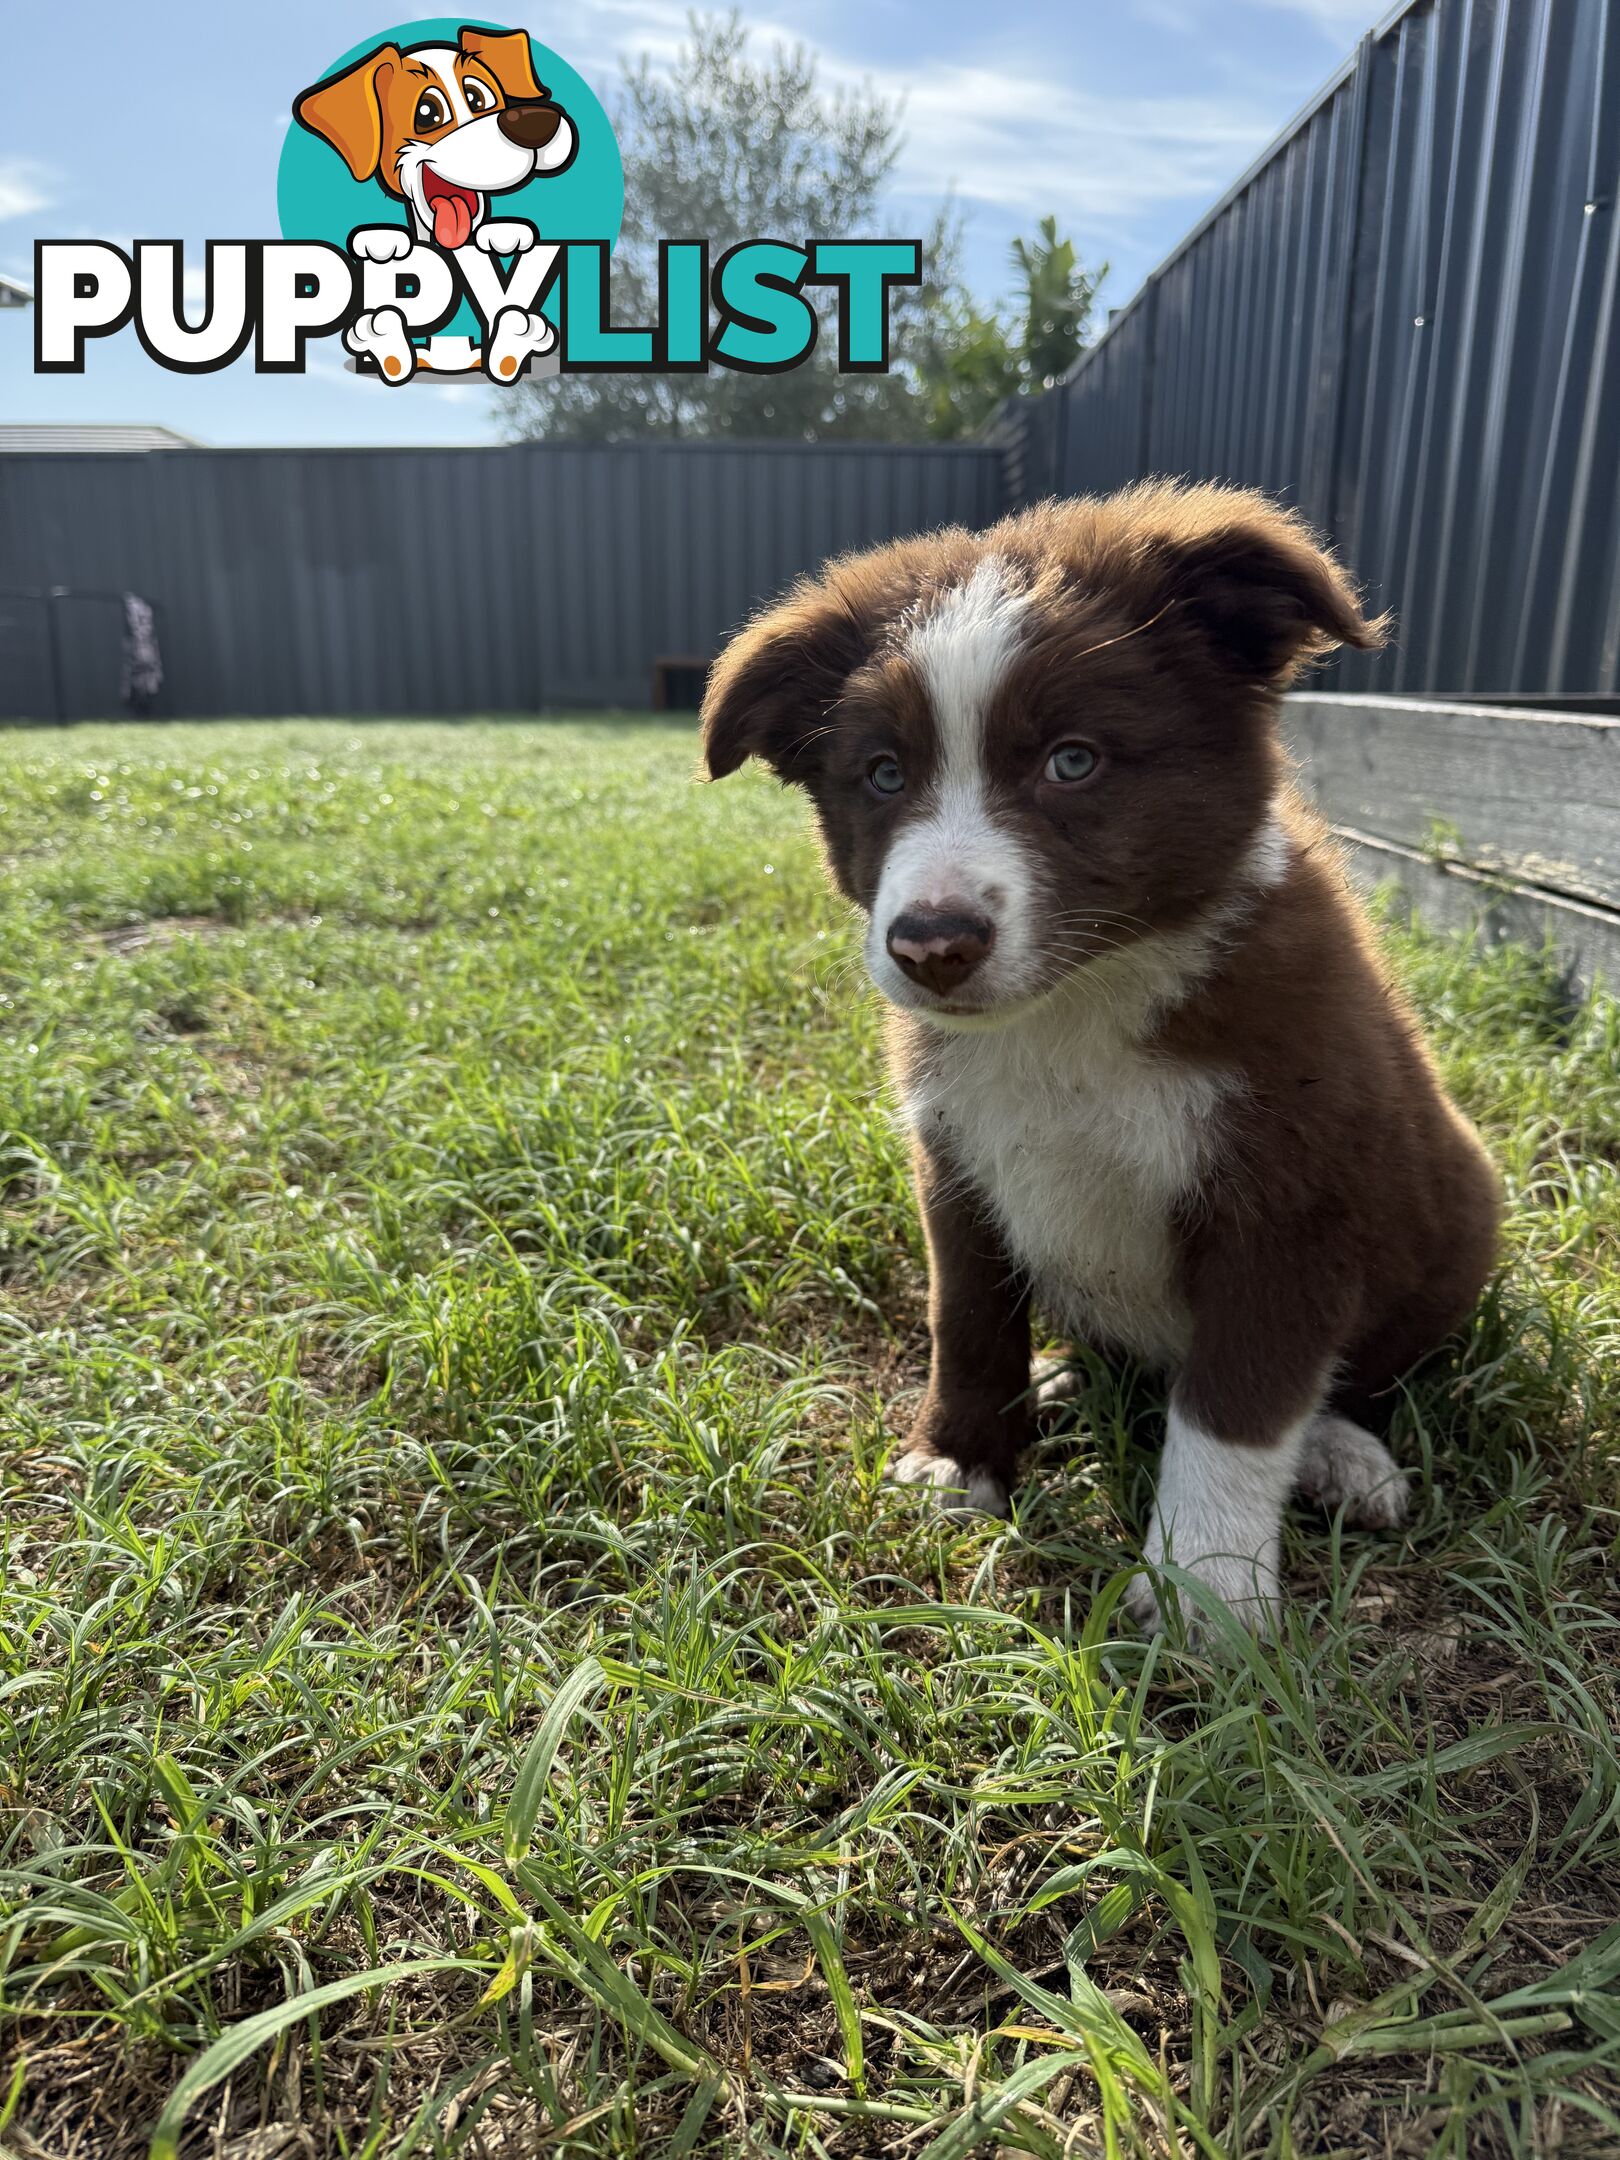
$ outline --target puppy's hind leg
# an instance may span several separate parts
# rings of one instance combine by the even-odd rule
[[[1064,1352],[1058,1351],[1035,1359],[1032,1366],[1030,1400],[1032,1411],[1037,1419],[1054,1418],[1080,1398],[1085,1386],[1085,1376]]]
[[[1343,1509],[1346,1522],[1357,1527],[1392,1530],[1405,1521],[1409,1505],[1409,1481],[1384,1444],[1361,1426],[1333,1410],[1323,1410],[1313,1417],[1307,1427],[1295,1477],[1295,1491],[1318,1502],[1330,1513]]]

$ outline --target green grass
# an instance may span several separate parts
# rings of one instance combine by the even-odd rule
[[[0,2146],[12,2155],[755,2154],[1594,2154],[1620,2151],[1620,1788],[1614,1454],[1620,1426],[1620,1021],[1607,1003],[1570,1011],[1537,960],[1401,933],[1391,942],[1461,1097],[1492,1137],[1512,1193],[1508,1264],[1451,1364],[1411,1390],[1396,1445],[1418,1472],[1413,1526],[1399,1539],[1293,1518],[1283,1640],[1196,1651],[1140,1641],[1110,1615],[1148,1500],[1159,1404],[1136,1376],[1095,1369],[1076,1425],[1037,1450],[1013,1525],[951,1531],[880,1476],[923,1374],[919,1244],[871,1006],[797,802],[757,779],[698,789],[685,725],[151,726],[0,738],[3,1534],[0,1604]]]

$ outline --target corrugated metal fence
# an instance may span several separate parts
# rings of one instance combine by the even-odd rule
[[[1004,507],[1003,458],[991,447],[689,444],[588,448],[548,445],[482,450],[175,451],[137,456],[0,457],[0,718],[84,717],[118,711],[118,594],[131,588],[156,603],[167,681],[159,712],[182,715],[510,710],[648,703],[655,660],[712,654],[754,605],[829,553],[948,522],[986,523]]]
[[[0,458],[0,718],[115,710],[117,593],[132,587],[157,603],[170,683],[161,709],[180,713],[504,709],[647,702],[656,658],[710,655],[756,602],[829,553],[957,519],[976,524],[1042,494],[1103,491],[1150,472],[1241,480],[1298,502],[1401,624],[1391,650],[1338,663],[1339,688],[1389,691],[1615,693],[1620,675],[1620,0],[1407,0],[1156,273],[1057,392],[1011,410],[979,447],[693,444],[451,451],[171,452],[140,457]]]
[[[1025,495],[1104,491],[1151,472],[1260,485],[1297,503],[1400,619],[1398,643],[1381,657],[1347,656],[1338,680],[1353,689],[1615,691],[1620,680],[1620,0],[1411,0],[1372,34],[1312,105],[1167,260],[1060,388],[1033,410],[1011,459]]]

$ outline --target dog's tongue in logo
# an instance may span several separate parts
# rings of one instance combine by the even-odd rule
[[[485,222],[490,199],[567,169],[578,147],[574,124],[535,75],[530,41],[525,31],[487,31],[464,26],[455,45],[431,42],[403,49],[387,41],[344,70],[309,87],[293,102],[296,119],[335,148],[356,180],[375,180],[387,195],[404,204],[411,233],[452,253],[466,245]],[[502,220],[499,252],[512,253],[534,243],[534,228],[526,220]]]
[[[429,168],[424,168],[421,176],[426,205],[432,220],[433,238],[442,249],[459,249],[470,236],[478,211],[478,197],[473,191],[445,180]]]

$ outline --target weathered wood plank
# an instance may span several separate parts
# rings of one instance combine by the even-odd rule
[[[1418,851],[1336,824],[1334,831],[1352,879],[1368,892],[1393,883],[1420,918],[1434,927],[1467,930],[1489,945],[1509,940],[1540,951],[1551,941],[1572,990],[1587,992],[1600,983],[1611,995],[1620,990],[1620,913],[1498,880],[1461,864],[1438,861]]]
[[[1307,790],[1328,822],[1425,854],[1436,854],[1575,900],[1620,908],[1620,719],[1589,713],[1556,713],[1385,696],[1298,694],[1287,699],[1286,732]]]

